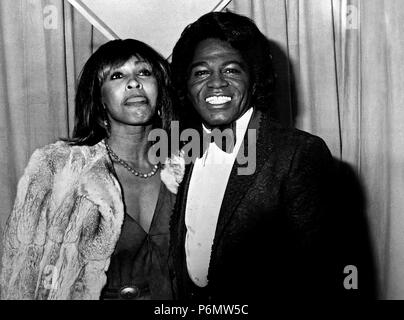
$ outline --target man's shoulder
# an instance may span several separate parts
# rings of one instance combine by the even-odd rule
[[[299,146],[309,144],[320,145],[326,145],[323,139],[311,133],[292,127],[285,126],[277,122],[273,121],[269,121],[268,126],[266,131],[270,138],[272,143],[276,145],[291,146]]]

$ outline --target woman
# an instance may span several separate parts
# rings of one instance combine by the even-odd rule
[[[148,155],[151,144],[147,138],[152,128],[168,129],[172,115],[171,87],[168,66],[164,59],[150,47],[139,41],[129,39],[110,41],[99,48],[85,64],[80,78],[76,96],[76,120],[73,138],[68,141],[60,141],[35,151],[19,183],[14,207],[5,231],[1,289],[2,299],[172,299],[172,294],[167,265],[169,234],[168,225],[177,185],[161,183],[163,176],[166,180],[180,182],[182,174],[180,168],[167,162],[165,168],[160,168],[157,158],[152,152]]]

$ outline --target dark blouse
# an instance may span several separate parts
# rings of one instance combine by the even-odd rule
[[[109,268],[107,272],[107,282],[101,294],[101,299],[110,299],[163,300],[172,299],[172,290],[168,267],[169,225],[170,218],[175,199],[175,195],[170,192],[162,181],[155,210],[148,233],[129,215],[125,214],[122,230],[114,252],[112,256]]]

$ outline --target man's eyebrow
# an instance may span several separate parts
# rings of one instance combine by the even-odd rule
[[[198,61],[193,63],[189,66],[189,70],[191,70],[196,67],[201,66],[209,65],[206,62],[202,61]]]
[[[222,63],[222,66],[225,66],[231,64],[235,64],[239,66],[243,69],[246,69],[247,67],[247,66],[244,62],[237,60],[230,60],[228,61],[224,61],[226,62]],[[204,61],[198,61],[193,63],[192,63],[189,68],[189,70],[191,70],[196,67],[201,66],[206,66],[210,65],[206,62]]]
[[[224,65],[235,64],[242,68],[242,69],[246,69],[247,67],[246,63],[242,62],[244,61],[235,60],[229,60],[231,61],[226,61],[226,62],[222,64]]]

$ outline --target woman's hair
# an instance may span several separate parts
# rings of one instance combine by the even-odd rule
[[[234,49],[238,50],[248,66],[251,77],[251,104],[256,108],[262,110],[267,110],[270,106],[270,102],[274,89],[274,74],[272,64],[269,41],[259,30],[253,21],[247,17],[230,12],[211,12],[202,16],[196,21],[185,28],[175,46],[173,51],[171,67],[173,83],[180,103],[178,111],[182,119],[186,121],[194,118],[196,114],[187,97],[187,81],[189,74],[189,67],[192,61],[196,47],[201,41],[211,38],[222,40],[230,44]]]
[[[156,114],[154,122],[154,127],[159,127],[168,130],[173,116],[173,93],[168,62],[158,53],[152,48],[143,42],[132,39],[124,40],[112,40],[103,45],[88,59],[83,68],[80,75],[75,100],[75,124],[72,138],[69,142],[76,145],[93,145],[109,135],[109,128],[104,124],[107,119],[107,113],[103,106],[101,96],[101,88],[109,73],[113,69],[121,66],[134,57],[143,59],[151,65],[153,73],[156,78],[158,87],[157,108],[160,112],[160,118]]]

